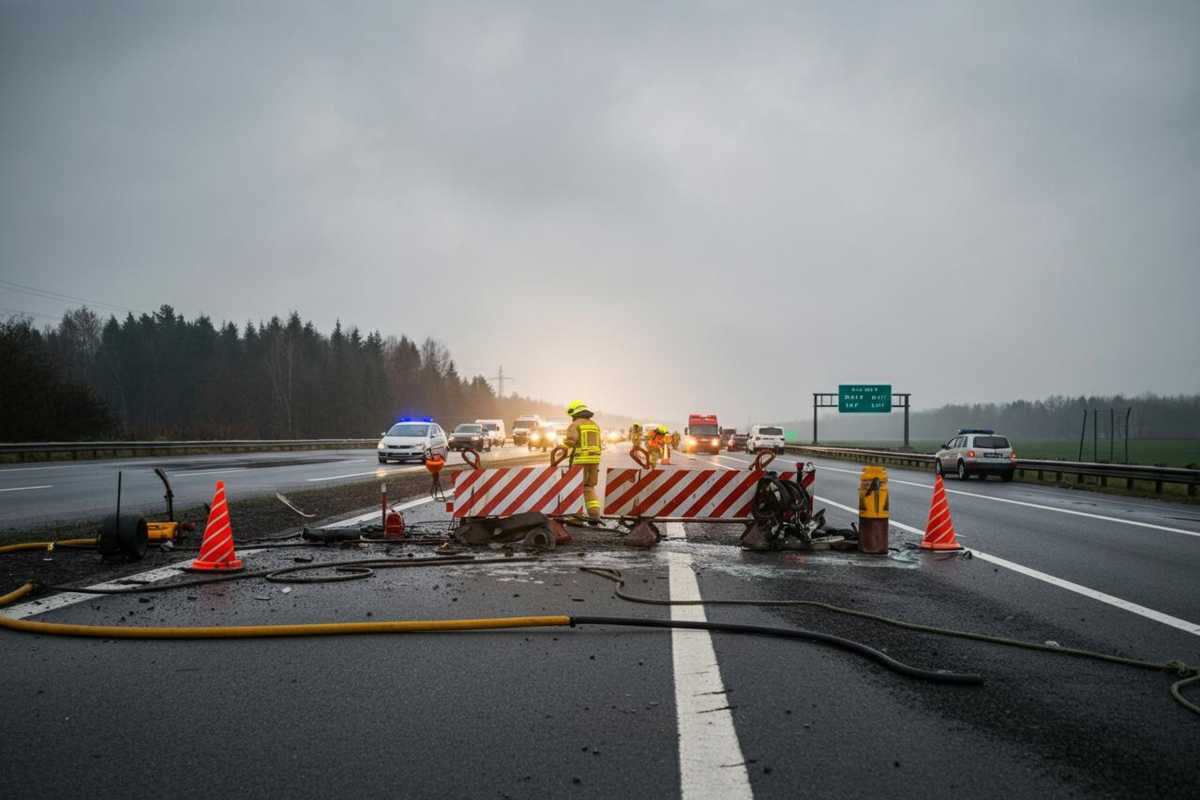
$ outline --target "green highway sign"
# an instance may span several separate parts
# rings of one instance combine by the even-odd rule
[[[892,385],[856,385],[840,384],[838,395],[838,410],[842,413],[890,413],[892,406]]]

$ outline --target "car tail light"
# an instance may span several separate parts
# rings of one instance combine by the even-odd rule
[[[977,453],[973,450],[968,450],[967,453],[967,457],[970,458],[975,458]]]

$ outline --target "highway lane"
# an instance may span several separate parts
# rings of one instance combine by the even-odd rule
[[[1200,624],[1200,593],[1195,589],[1200,570],[1200,523],[1189,506],[1075,491],[1026,486],[1016,483],[945,480],[952,516],[962,544],[1079,584]],[[930,473],[888,468],[892,520],[923,531],[927,519],[933,482]],[[817,495],[855,507],[860,467],[845,461],[817,461]],[[751,459],[744,454],[724,454],[715,462],[744,468]],[[920,538],[893,528],[893,535],[903,540]]]
[[[122,473],[122,507],[131,511],[160,513],[163,508],[163,486],[152,470],[161,466],[169,475],[179,508],[211,501],[215,480],[225,480],[230,501],[277,492],[331,485],[423,470],[422,465],[379,464],[374,449],[348,449],[246,454],[227,454],[149,459],[111,459],[69,463],[7,466],[0,469],[0,529],[48,520],[63,521],[110,513],[116,504],[117,472]],[[528,455],[527,448],[508,445],[485,455],[485,460],[503,460]],[[459,455],[453,452],[447,462],[451,464],[462,463]]]
[[[31,785],[59,797],[126,792],[135,796],[285,793],[305,798],[345,792],[496,797],[560,796],[837,797],[1188,796],[1199,777],[1187,754],[1200,738],[1200,724],[1166,696],[1167,677],[1101,664],[910,633],[813,610],[708,606],[711,620],[814,628],[861,640],[915,665],[981,672],[983,687],[938,687],[902,678],[852,655],[815,645],[714,634],[597,629],[402,637],[211,642],[103,642],[0,635],[8,665],[0,703],[23,719],[22,736],[0,738],[0,793],[27,793]],[[676,610],[617,602],[607,581],[577,572],[579,563],[622,568],[634,593],[682,599],[693,585],[701,598],[813,599],[934,624],[1141,656],[1197,660],[1198,637],[977,559],[924,555],[902,550],[886,558],[826,553],[753,554],[709,542],[737,537],[727,526],[666,525],[669,540],[649,554],[610,548],[554,555],[542,563],[432,572],[394,569],[357,583],[290,587],[249,583],[151,596],[91,599],[44,615],[49,620],[135,624],[229,624],[538,613],[614,614],[662,618]],[[855,503],[854,476],[822,468],[817,493],[846,506]],[[30,754],[60,747],[65,736],[78,754],[47,773]],[[1003,531],[974,531],[977,513],[964,510],[959,527],[1000,553]],[[290,564],[294,550],[244,554],[252,566]],[[1043,539],[1054,542],[1056,513],[1020,507],[1032,515]],[[925,518],[908,506],[893,486],[893,517],[919,526]],[[155,752],[114,766],[108,742],[120,739],[133,752]],[[446,513],[430,502],[405,512],[412,519],[443,519]],[[846,525],[854,515],[830,505],[830,520]],[[971,483],[972,491],[1010,491],[1009,485]],[[951,496],[956,518],[968,503]],[[1090,553],[1100,562],[1113,556],[1101,548]],[[895,543],[915,538],[897,531]]]

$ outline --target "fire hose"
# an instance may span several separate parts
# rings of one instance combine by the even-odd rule
[[[818,631],[754,625],[625,617],[577,615],[550,615],[431,620],[388,620],[384,621],[231,626],[121,626],[55,623],[17,619],[0,614],[0,627],[23,633],[115,639],[188,639],[247,638],[493,630],[538,627],[573,627],[588,625],[703,630],[815,642],[837,647],[870,659],[899,674],[942,684],[975,685],[983,680],[978,674],[931,670],[908,665],[862,643]],[[149,593],[257,577],[284,582],[325,582],[368,578],[375,568],[436,566],[477,566],[539,560],[532,558],[475,559],[471,558],[440,558],[436,559],[368,559],[315,564],[219,576],[167,584],[108,589],[47,586],[43,589],[110,595]],[[38,586],[31,581],[0,598],[0,608],[31,594]],[[296,579],[294,573],[332,568],[346,574]]]
[[[1200,706],[1183,696],[1183,689],[1200,680],[1200,668],[1192,667],[1181,661],[1153,662],[1082,649],[1057,646],[968,631],[963,631],[922,624],[811,600],[751,600],[729,599],[667,600],[636,595],[625,591],[625,581],[621,570],[609,568],[579,567],[581,571],[607,579],[617,584],[614,594],[619,598],[630,602],[659,606],[703,605],[770,607],[807,607],[867,619],[903,629],[1036,651],[1095,660],[1137,668],[1167,673],[1178,678],[1169,689],[1173,699],[1189,711],[1200,715]]]

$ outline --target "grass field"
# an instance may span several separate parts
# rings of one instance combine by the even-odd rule
[[[1186,440],[1129,440],[1129,463],[1136,464],[1200,468],[1200,439]],[[1079,441],[1027,441],[1012,439],[1018,457],[1033,459],[1052,459],[1075,461],[1079,455]],[[821,446],[879,449],[895,449],[901,446],[901,441],[821,441]],[[914,440],[910,443],[917,452],[934,453],[943,442],[932,440]],[[1109,462],[1109,450],[1107,441],[1099,443],[1096,461]],[[1117,442],[1114,451],[1114,462],[1125,464],[1123,442]],[[1083,461],[1093,461],[1092,441],[1088,440],[1084,445]],[[805,444],[808,440],[799,439],[797,444]]]

